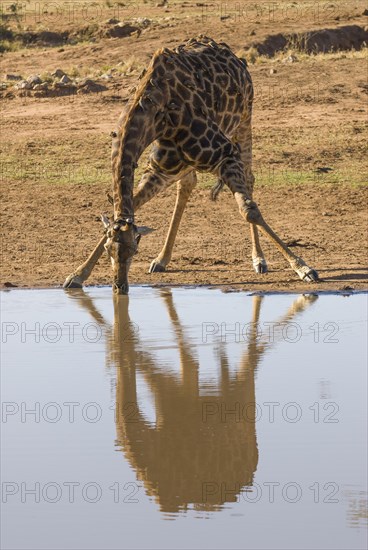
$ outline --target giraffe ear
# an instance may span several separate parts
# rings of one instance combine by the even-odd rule
[[[148,226],[137,226],[137,230],[138,234],[142,236],[142,235],[146,235],[154,231],[155,231],[155,229],[147,227]]]
[[[105,228],[108,228],[110,224],[110,220],[109,219],[106,215],[102,214],[101,215],[101,220]]]

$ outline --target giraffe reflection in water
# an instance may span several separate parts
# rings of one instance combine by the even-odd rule
[[[220,510],[227,502],[235,502],[243,491],[251,491],[258,462],[258,450],[256,434],[256,407],[255,378],[258,366],[265,352],[275,343],[258,337],[262,296],[253,296],[252,317],[247,340],[240,344],[244,349],[235,373],[227,359],[226,343],[214,343],[221,376],[216,391],[207,396],[200,393],[199,376],[200,365],[194,344],[185,335],[176,310],[171,291],[160,290],[174,332],[180,363],[180,375],[164,369],[148,346],[140,339],[137,327],[129,317],[129,296],[114,295],[114,325],[107,323],[95,307],[91,298],[82,291],[67,291],[105,329],[108,362],[116,368],[117,377],[116,394],[116,422],[117,444],[143,484],[148,495],[155,498],[163,513],[177,513],[191,508],[208,511]],[[143,377],[153,397],[157,422],[149,421],[140,406],[137,383],[137,374]],[[297,297],[284,315],[274,323],[287,323],[314,302],[318,296],[309,295]],[[214,363],[213,372],[218,369]]]

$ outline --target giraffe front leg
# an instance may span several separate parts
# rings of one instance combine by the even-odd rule
[[[106,242],[107,238],[105,234],[100,240],[90,255],[85,262],[80,265],[74,272],[67,277],[63,285],[63,288],[82,288],[83,284],[87,279],[90,275],[97,262],[105,250],[104,246]]]
[[[177,175],[170,175],[158,169],[151,164],[150,164],[139,182],[137,193],[134,197],[134,210],[137,210],[161,191],[169,186],[177,179]],[[171,239],[168,243],[168,236],[164,248],[156,259],[152,261],[148,273],[159,272],[164,272],[171,258],[170,244],[172,250]]]
[[[149,273],[165,271],[167,266],[171,260],[173,248],[177,234],[181,219],[190,196],[197,182],[195,171],[194,170],[178,181],[177,186],[177,195],[176,202],[166,240],[160,253],[152,262],[149,269]]]
[[[250,223],[255,225],[260,228],[265,235],[270,239],[289,263],[291,267],[298,275],[303,280],[307,282],[314,282],[318,280],[318,276],[317,272],[306,264],[303,259],[295,255],[285,244],[264,220],[258,206],[250,198],[251,192],[247,185],[244,175],[244,170],[242,162],[238,158],[230,157],[221,163],[219,170],[221,178],[226,182],[233,194],[238,204],[241,215]]]

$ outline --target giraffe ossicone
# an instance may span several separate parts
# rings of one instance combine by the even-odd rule
[[[252,198],[254,181],[252,170],[252,117],[253,87],[246,61],[237,57],[225,43],[217,43],[208,37],[200,36],[173,50],[165,48],[155,53],[134,94],[127,103],[118,123],[117,131],[111,133],[112,139],[113,202],[114,216],[108,227],[132,220],[124,225],[124,231],[110,231],[105,228],[105,234],[89,257],[64,283],[64,287],[79,286],[87,279],[105,249],[111,258],[113,273],[113,288],[116,293],[127,293],[129,268],[133,257],[137,252],[140,236],[151,231],[140,232],[134,222],[135,212],[162,190],[177,182],[177,198],[164,248],[150,266],[150,272],[164,271],[169,263],[180,222],[187,203],[196,183],[196,172],[209,172],[215,175],[218,182],[212,190],[211,197],[215,199],[225,184],[232,192],[244,219],[250,223],[253,267],[257,273],[267,273],[267,266],[259,240],[258,228],[271,240],[301,279],[311,282],[318,280],[317,272],[309,267],[287,247],[266,222]],[[148,165],[134,193],[134,175],[140,155],[150,144],[152,149]]]

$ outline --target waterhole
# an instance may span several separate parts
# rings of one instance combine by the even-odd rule
[[[19,290],[2,293],[2,365],[1,370],[2,422],[2,546],[7,549],[228,548],[271,549],[357,549],[366,547],[367,519],[366,450],[367,446],[366,369],[367,295],[253,295],[206,289],[180,289],[133,287],[129,297],[113,298],[110,288],[89,288],[85,291]]]

